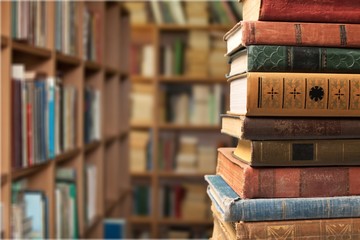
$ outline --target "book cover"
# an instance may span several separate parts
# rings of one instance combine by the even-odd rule
[[[360,118],[356,117],[352,118],[330,117],[332,118],[320,117],[284,117],[280,118],[274,117],[251,117],[240,115],[221,114],[221,132],[228,135],[243,140],[278,140],[325,139],[356,139],[360,138]]]
[[[227,45],[227,54],[230,55],[235,51],[240,48],[251,45],[279,45],[302,46],[338,47],[345,48],[360,48],[360,37],[358,33],[360,30],[360,24],[315,23],[293,22],[277,22],[255,21],[240,21],[230,30],[224,35],[224,39]]]
[[[213,205],[211,208],[213,213],[214,219],[220,226],[224,233],[233,240],[266,239],[323,239],[321,238],[330,239],[358,239],[360,236],[360,218],[346,218],[324,219],[299,220],[277,221],[246,222],[242,221],[236,222],[227,222],[221,221],[221,215]]]
[[[126,236],[126,223],[125,219],[111,219],[107,218],[109,219],[105,219],[103,223],[104,225],[104,239],[124,239]]]
[[[278,167],[273,167],[278,164],[270,162],[267,167],[259,168],[253,167],[233,156],[234,148],[218,148],[218,160],[216,173],[222,176],[225,181],[242,199],[257,198],[278,198],[285,197],[289,198],[306,197],[322,197],[343,196],[360,195],[359,183],[357,176],[360,171],[360,167],[344,167],[340,166],[328,167],[290,167],[286,168]]]
[[[266,221],[289,220],[312,219],[352,218],[358,218],[360,215],[360,196],[305,198],[281,198],[259,199],[241,199],[225,181],[218,175],[206,175],[205,178],[209,185],[207,191],[208,194],[216,208],[220,213],[222,221],[230,222],[241,221]]]
[[[336,117],[343,116],[352,117],[356,117],[360,116],[360,75],[356,74],[336,74],[314,73],[289,73],[261,72],[249,72],[249,73],[238,75],[228,79],[230,83],[230,109],[229,113],[241,115],[254,116],[316,116],[323,117],[327,116]]]
[[[230,71],[228,76],[239,74],[245,72],[313,72],[336,73],[360,73],[360,49],[344,48],[312,47],[296,46],[257,45],[251,45],[244,49],[236,52],[229,57]]]
[[[246,20],[273,21],[283,21],[318,22],[325,22],[329,23],[333,22],[344,23],[360,23],[360,2],[349,0],[344,0],[340,1],[334,0],[304,0],[300,1],[286,0],[278,0],[274,1],[270,0],[240,0],[243,5],[243,19]]]

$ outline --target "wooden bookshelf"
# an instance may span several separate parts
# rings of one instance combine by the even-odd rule
[[[124,114],[127,106],[121,103],[127,101],[129,92],[123,87],[131,83],[128,69],[129,27],[129,14],[122,3],[101,1],[95,2],[76,2],[76,12],[77,28],[75,45],[77,50],[75,54],[67,54],[58,50],[55,43],[56,39],[56,3],[50,1],[46,2],[47,22],[45,43],[43,47],[35,46],[23,41],[12,39],[12,14],[10,1],[1,1],[1,71],[2,75],[1,94],[1,164],[0,168],[1,178],[1,187],[2,221],[4,232],[4,238],[11,238],[11,187],[14,182],[21,179],[27,179],[27,188],[31,190],[40,190],[44,192],[48,201],[48,216],[49,238],[56,238],[56,198],[55,193],[56,183],[55,174],[57,169],[63,167],[70,167],[76,170],[77,195],[79,230],[79,238],[103,238],[103,220],[107,217],[129,219],[130,194],[130,176],[127,169],[128,163],[128,151],[129,131],[128,114]],[[75,148],[61,153],[53,158],[41,163],[20,169],[13,169],[12,136],[11,128],[13,123],[12,114],[11,67],[13,63],[23,64],[26,70],[32,70],[45,73],[49,76],[55,77],[57,73],[61,72],[64,85],[71,85],[77,90],[75,120],[76,129]],[[87,144],[84,139],[84,133],[89,129],[84,129],[84,90],[88,84],[101,92],[101,137]],[[101,57],[96,61],[89,61],[84,59],[83,32],[84,25],[83,12],[85,7],[98,13],[100,18],[99,33],[102,39],[96,43]],[[97,178],[96,215],[89,224],[85,217],[86,190],[84,188],[86,181],[85,169],[87,164],[94,164],[97,168]],[[113,201],[109,202],[108,193],[111,193],[110,197],[115,196]],[[105,103],[106,95],[111,97]],[[108,179],[115,179],[110,185]],[[110,81],[112,86],[106,87]],[[107,124],[111,123],[110,129]]]
[[[165,74],[164,58],[166,53],[163,52],[165,47],[172,44],[178,40],[185,41],[185,49],[188,45],[187,39],[191,32],[196,31],[201,31],[215,34],[209,34],[209,38],[223,34],[232,28],[231,24],[227,25],[216,23],[210,23],[206,25],[183,24],[185,25],[163,23],[158,25],[150,21],[147,23],[137,23],[132,25],[131,41],[133,54],[144,54],[141,47],[151,45],[154,50],[154,55],[150,62],[153,63],[154,73],[152,77],[150,74],[142,75],[141,70],[133,66],[129,66],[132,84],[146,84],[154,88],[154,105],[153,110],[154,122],[148,123],[134,122],[131,123],[131,130],[136,131],[146,131],[151,132],[151,163],[152,169],[141,172],[135,172],[131,173],[132,184],[145,183],[151,188],[151,199],[147,200],[151,202],[151,212],[149,216],[139,216],[133,215],[130,220],[134,229],[145,227],[151,238],[159,238],[163,236],[163,226],[169,227],[182,225],[190,229],[194,226],[200,226],[211,227],[213,222],[212,219],[195,220],[169,219],[165,219],[161,217],[161,209],[160,189],[167,183],[201,183],[205,185],[204,177],[205,173],[178,173],[174,170],[167,170],[160,169],[160,157],[161,137],[165,134],[173,134],[177,140],[184,134],[199,136],[200,141],[205,142],[210,139],[217,139],[229,145],[231,140],[228,136],[221,136],[219,123],[210,120],[208,124],[178,124],[161,119],[165,114],[162,104],[166,101],[162,98],[167,94],[167,87],[179,88],[188,87],[192,87],[195,85],[205,85],[212,89],[217,85],[222,88],[226,88],[228,84],[225,78],[228,69],[220,74],[215,74],[209,70],[203,75],[199,76],[185,72],[180,74],[174,72]],[[223,61],[226,62],[226,58],[222,55]],[[175,55],[175,49],[171,54]],[[216,158],[216,150],[213,157]],[[225,42],[223,52],[225,53]],[[138,61],[138,65],[143,64]],[[225,99],[229,97],[225,94]],[[217,148],[216,143],[213,148]]]

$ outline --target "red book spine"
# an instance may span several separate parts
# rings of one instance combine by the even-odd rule
[[[259,20],[266,21],[291,21],[314,22],[333,23],[331,22],[346,23],[360,23],[360,1],[348,0],[300,0],[261,0],[261,5],[259,17]]]
[[[240,31],[242,31],[242,45],[246,46],[262,44],[267,45],[284,45],[307,46],[338,47],[360,47],[360,24],[335,24],[313,23],[285,22],[273,22],[251,21],[244,21],[240,23]]]
[[[232,157],[232,152],[235,148],[220,148],[219,150],[217,171],[242,199],[253,198],[267,198],[296,197],[322,197],[343,196],[360,195],[360,180],[358,177],[360,174],[360,167],[307,167],[285,168],[253,168],[246,164]]]
[[[32,106],[31,104],[27,104],[27,136],[28,160],[28,166],[34,165],[33,164],[33,157],[32,159],[33,153],[33,145],[32,138],[33,132],[32,125]]]

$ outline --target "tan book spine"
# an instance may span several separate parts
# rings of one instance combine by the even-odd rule
[[[271,73],[267,72],[263,73],[257,72],[247,73],[247,115],[250,116],[352,116],[356,117],[360,116],[360,74],[330,74],[308,73]]]

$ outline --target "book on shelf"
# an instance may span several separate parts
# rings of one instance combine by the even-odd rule
[[[287,168],[278,167],[275,161],[271,162],[267,165],[263,164],[257,164],[264,167],[260,168],[251,166],[246,162],[239,158],[233,155],[235,148],[220,148],[218,151],[218,160],[216,173],[221,176],[224,180],[242,199],[261,198],[280,198],[284,197],[291,198],[322,197],[345,196],[359,195],[357,188],[358,181],[356,176],[360,170],[360,167],[350,166],[340,166],[329,166],[319,167],[315,166],[311,167],[302,167],[307,165],[306,163],[301,166],[294,166],[286,163]],[[285,148],[273,149],[278,152]],[[303,151],[296,155],[300,158]]]
[[[216,239],[232,239],[236,240],[259,239],[265,239],[269,238],[278,239],[283,237],[285,238],[290,236],[296,239],[316,238],[327,237],[334,237],[335,238],[340,235],[350,239],[359,237],[359,218],[346,218],[324,219],[295,220],[279,221],[271,221],[249,222],[240,221],[234,222],[228,222],[222,221],[221,214],[214,206],[211,207],[214,218],[214,228],[218,225],[220,233],[214,235],[221,237]]]
[[[310,118],[302,117],[284,117],[280,118],[276,117],[250,117],[243,115],[221,114],[221,132],[236,138],[243,140],[296,140],[335,139],[356,139],[360,137],[360,119],[356,117],[352,118],[330,117],[332,118],[320,117],[314,117]]]
[[[132,44],[130,49],[131,51],[130,65],[131,73],[133,74],[140,75],[144,77],[153,77],[155,73],[155,64],[154,66],[155,53],[154,46],[150,44]]]
[[[236,75],[228,79],[230,83],[230,109],[229,113],[251,116],[329,116],[333,117],[342,116],[355,117],[360,115],[360,84],[360,79],[358,74],[351,74],[299,73],[251,72],[243,74]]]
[[[79,238],[79,220],[78,216],[77,195],[76,170],[72,168],[67,168],[63,167],[56,170],[56,187],[55,191],[56,213],[56,234],[57,238]]]
[[[316,23],[292,22],[278,22],[256,21],[240,21],[224,35],[224,39],[226,42],[227,50],[226,54],[230,55],[240,48],[252,45],[278,45],[301,46],[335,47],[340,48],[358,48],[360,45],[360,38],[357,33],[360,31],[360,24]]]
[[[106,239],[122,239],[126,238],[126,219],[118,218],[107,218],[103,220],[104,232],[103,238]]]
[[[151,163],[152,159],[151,152],[151,133],[148,131],[133,130],[131,131],[130,132],[130,157],[129,155],[130,163],[130,172],[133,173],[140,173],[148,171],[152,169]]]
[[[143,185],[139,184],[134,186],[133,195],[134,202],[133,205],[133,214],[137,216],[150,216],[152,213],[151,201],[152,197],[152,189],[147,185]]]
[[[212,202],[221,215],[221,220],[226,222],[245,221],[268,221],[289,220],[312,219],[352,218],[359,218],[359,202],[360,200],[358,196],[320,197],[316,198],[312,197],[306,198],[279,198],[241,199],[225,181],[218,175],[206,175],[205,178],[209,185],[207,191]],[[330,204],[331,208],[328,207]]]
[[[316,1],[307,0],[299,2],[288,0],[279,0],[275,2],[268,0],[241,0],[243,7],[243,20],[266,21],[285,21],[292,22],[296,21],[303,22],[346,23],[360,23],[360,7],[359,3],[348,0],[342,1],[340,2],[335,0],[325,1],[324,0]]]
[[[46,2],[42,1],[15,1],[11,3],[11,35],[13,39],[17,40],[24,41],[30,44],[41,47],[46,47],[47,31],[48,23],[46,20],[48,17]]]
[[[182,172],[187,173],[196,171],[197,163],[197,152],[198,138],[194,136],[190,136],[182,135],[179,140],[179,148],[178,152],[176,156],[176,166],[175,170],[178,172]]]
[[[130,99],[131,101],[131,109],[130,120],[131,124],[151,124],[154,118],[153,114],[154,102],[155,101],[154,96],[154,92],[155,90],[152,84],[142,83],[134,83],[131,87]]]
[[[83,48],[83,59],[85,60],[97,62],[102,62],[103,53],[101,48],[102,44],[102,37],[103,33],[102,24],[102,18],[99,12],[93,9],[89,9],[85,3],[83,11],[83,29],[82,36],[83,42],[82,40]]]
[[[102,126],[101,119],[102,112],[101,103],[101,91],[90,86],[86,86],[84,90],[84,141],[86,144],[96,140],[100,140],[102,135],[101,126]]]
[[[54,77],[33,71],[25,71],[25,66],[21,64],[14,64],[12,67],[12,106],[13,104],[12,116],[14,124],[12,130],[12,140],[13,168],[18,168],[25,167],[44,162],[55,157],[64,151],[74,148],[76,143],[76,118],[75,111],[77,102],[76,97],[77,95],[75,87],[57,82]],[[67,114],[71,114],[71,118],[65,118]]]
[[[192,25],[208,25],[209,23],[209,14],[207,9],[208,7],[208,3],[206,2],[195,2],[187,1],[184,6],[184,10],[187,21],[186,23]]]
[[[78,6],[75,2],[65,1],[62,2],[58,1],[55,4],[55,46],[56,50],[65,54],[73,55],[74,56],[78,54],[78,50],[77,41],[78,37],[77,33],[79,28],[77,20],[75,16],[77,16]]]
[[[86,164],[85,169],[85,202],[84,206],[85,214],[86,225],[88,226],[94,221],[97,216],[97,207],[98,183],[98,170],[96,165],[92,164]]]
[[[146,24],[148,20],[147,7],[147,3],[145,2],[136,2],[130,1],[132,2],[125,2],[124,4],[125,6],[131,14],[130,15],[130,21],[131,25],[137,25]]]

